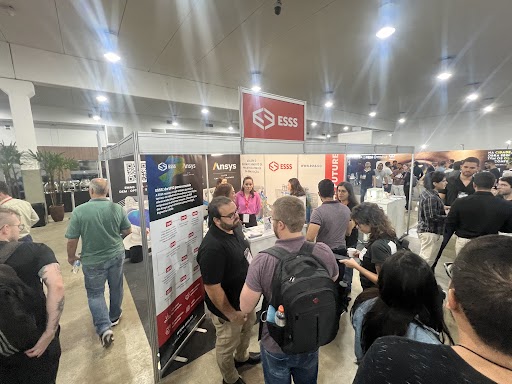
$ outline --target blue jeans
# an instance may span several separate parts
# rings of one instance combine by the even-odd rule
[[[107,330],[111,328],[111,321],[118,319],[122,312],[121,307],[123,296],[123,263],[125,255],[124,251],[117,256],[105,262],[89,266],[83,265],[83,271],[88,300],[88,303],[92,316],[97,335],[101,335]],[[104,294],[106,280],[108,282],[110,293],[110,311],[107,307]]]
[[[294,355],[278,354],[266,351],[260,342],[261,358],[264,375],[265,384],[291,384],[291,378],[292,376],[295,384],[316,384],[318,373],[318,350],[314,352]]]

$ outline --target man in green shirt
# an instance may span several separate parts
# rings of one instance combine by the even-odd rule
[[[123,296],[123,274],[124,248],[122,238],[131,233],[131,226],[126,214],[121,206],[113,203],[106,197],[108,192],[108,183],[106,179],[97,178],[91,181],[89,191],[91,197],[90,201],[75,208],[65,236],[68,240],[67,247],[68,261],[72,266],[75,261],[80,260],[82,264],[89,307],[93,318],[93,322],[103,347],[108,348],[114,340],[111,327],[118,324],[122,312],[121,307]],[[104,295],[104,288],[107,280],[110,292],[110,309],[107,308]],[[80,237],[82,241],[82,248],[81,257],[75,255]]]

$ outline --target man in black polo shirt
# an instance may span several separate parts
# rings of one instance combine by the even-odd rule
[[[457,177],[451,177],[447,179],[448,183],[445,190],[439,194],[444,201],[446,206],[451,206],[458,197],[472,195],[475,191],[473,185],[473,176],[478,170],[480,163],[479,159],[474,157],[469,157],[462,161],[460,175]]]
[[[475,192],[473,195],[458,199],[452,205],[446,221],[446,229],[448,233],[456,233],[457,239],[455,247],[456,255],[458,255],[461,249],[472,239],[482,236],[492,234],[498,234],[498,232],[512,232],[512,206],[503,200],[495,197],[491,191],[495,183],[495,178],[493,174],[489,172],[479,172],[474,177],[474,182]]]
[[[208,209],[213,221],[199,249],[197,258],[201,271],[206,293],[206,303],[212,315],[212,321],[216,329],[216,353],[217,363],[223,377],[223,384],[245,384],[236,369],[243,364],[256,364],[260,362],[260,353],[248,353],[251,331],[256,319],[255,313],[244,314],[240,310],[240,296],[252,257],[248,242],[233,229],[241,225],[235,204],[227,197],[221,196],[213,199],[210,203]]]

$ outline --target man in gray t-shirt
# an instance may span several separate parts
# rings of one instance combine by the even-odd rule
[[[312,214],[306,237],[307,241],[316,241],[325,243],[331,250],[341,250],[346,248],[345,236],[347,235],[351,213],[349,208],[337,200],[333,200],[334,186],[332,181],[328,179],[324,179],[318,184],[319,194],[322,205],[315,209]]]
[[[295,383],[299,377],[300,382],[316,382],[318,370],[318,350],[313,352],[290,355],[284,354],[280,347],[270,335],[266,324],[263,324],[261,343],[261,358],[263,367],[265,382],[287,382],[291,380],[278,374],[287,369],[294,378]],[[304,224],[305,208],[301,201],[292,196],[285,196],[277,200],[273,206],[273,226],[277,239],[275,245],[285,249],[290,252],[298,252],[306,240],[301,233]],[[279,260],[263,251],[258,254],[250,264],[245,283],[240,296],[240,308],[242,312],[247,313],[253,311],[262,294],[269,302],[272,294],[272,282],[275,269]],[[330,276],[336,281],[338,274],[338,266],[335,258],[328,246],[322,243],[316,243],[312,253],[322,260]]]

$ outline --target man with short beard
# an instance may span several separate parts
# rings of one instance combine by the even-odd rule
[[[197,258],[201,271],[206,293],[205,301],[211,313],[212,321],[216,329],[216,353],[217,363],[223,377],[223,384],[245,384],[236,369],[245,364],[256,364],[260,362],[260,353],[248,353],[252,327],[255,323],[256,316],[254,311],[246,314],[240,311],[240,296],[252,258],[248,241],[235,230],[239,226],[240,220],[235,203],[230,199],[224,196],[219,196],[211,200],[208,208],[213,222],[200,246]]]
[[[512,176],[507,176],[499,179],[497,188],[498,192],[498,196],[502,197],[505,200],[512,202]]]

